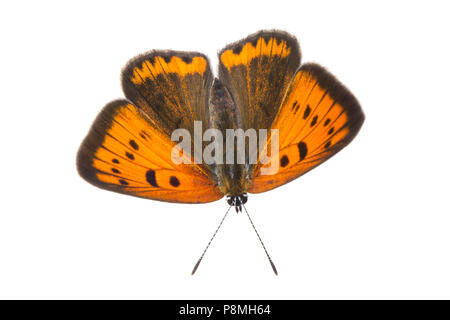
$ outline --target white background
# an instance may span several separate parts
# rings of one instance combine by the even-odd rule
[[[0,64],[1,138],[0,291],[0,298],[203,298],[306,299],[323,298],[450,298],[450,261],[449,150],[450,138],[449,59],[450,53],[448,9],[443,1],[402,2],[322,1],[228,1],[176,1],[76,2],[23,1],[4,2],[0,5],[1,55]],[[279,277],[274,276],[246,216],[233,214],[226,221],[194,277],[189,274],[227,208],[225,200],[203,205],[171,204],[135,198],[96,189],[77,176],[75,160],[77,150],[101,106],[122,95],[119,72],[129,58],[151,49],[197,50],[209,55],[216,72],[217,50],[258,30],[273,28],[287,30],[299,39],[304,61],[315,61],[325,66],[350,88],[359,100],[366,115],[366,122],[356,139],[345,149],[329,161],[296,181],[267,193],[250,196],[247,207],[279,270]]]

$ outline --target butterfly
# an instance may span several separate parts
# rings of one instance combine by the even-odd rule
[[[300,64],[301,58],[299,44],[295,37],[285,32],[273,30],[258,32],[227,46],[219,52],[218,78],[214,77],[207,57],[201,53],[164,50],[156,50],[140,55],[129,61],[122,72],[122,87],[126,98],[113,101],[106,105],[95,120],[77,154],[77,169],[82,178],[100,188],[138,197],[178,203],[204,203],[214,201],[226,196],[228,204],[239,212],[247,201],[247,193],[259,193],[268,191],[294,180],[327,160],[351,142],[364,123],[364,114],[354,95],[323,67],[314,63]],[[195,122],[200,123],[203,129],[214,128],[225,135],[227,129],[269,129],[277,131],[278,150],[263,159],[261,152],[269,150],[274,140],[270,132],[263,148],[258,149],[256,160],[251,163],[247,154],[244,163],[208,163],[193,161],[194,154],[183,153],[171,138],[173,131],[184,128],[191,136],[199,135],[195,130]],[[173,163],[173,150],[185,157],[183,162]],[[277,272],[263,244],[264,249],[275,272]]]

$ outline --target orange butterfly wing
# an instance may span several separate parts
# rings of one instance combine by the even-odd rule
[[[106,106],[98,116],[78,152],[77,163],[79,174],[89,182],[97,186],[108,190],[140,197],[172,202],[197,203],[214,201],[223,197],[217,187],[217,181],[210,168],[206,165],[190,163],[175,164],[172,160],[172,150],[177,144],[169,138],[176,128],[185,128],[192,133],[194,120],[198,120],[205,124],[208,120],[207,105],[212,75],[208,60],[204,55],[194,52],[164,51],[152,51],[146,54],[138,56],[129,62],[122,72],[122,86],[127,99],[113,101]]]
[[[271,156],[266,164],[259,164],[256,168],[250,181],[249,192],[255,193],[264,192],[282,185],[302,175],[325,161],[346,146],[356,135],[361,127],[364,120],[364,114],[355,97],[332,75],[321,66],[314,64],[305,64],[297,72],[289,87],[283,102],[270,129],[279,129],[279,153]],[[270,150],[270,137],[265,149]],[[279,162],[279,166],[272,166],[274,160]],[[262,175],[263,168],[267,171]]]
[[[260,31],[244,39],[227,46],[219,52],[219,80],[227,87],[240,111],[243,129],[267,129],[272,122],[282,101],[289,84],[300,64],[300,51],[297,40],[289,34],[279,31]]]
[[[165,50],[155,50],[144,55],[140,55],[130,60],[123,70],[122,75],[122,85],[126,98],[148,115],[160,130],[170,136],[175,129],[182,128],[187,129],[191,135],[191,151],[198,152],[194,145],[194,121],[201,121],[203,128],[209,127],[209,112],[208,103],[213,76],[208,59],[205,55],[197,52],[188,52]],[[213,169],[203,163],[199,165],[212,173]]]
[[[79,173],[85,180],[101,188],[139,197],[172,202],[197,203],[214,201],[224,197],[206,171],[195,164],[174,164],[171,158],[172,150],[176,144],[168,136],[155,126],[151,119],[142,111],[126,100],[117,100],[108,104],[97,117],[88,135],[83,142],[77,155],[77,165]]]

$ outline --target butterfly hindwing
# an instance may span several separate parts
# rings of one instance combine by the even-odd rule
[[[209,62],[206,56],[200,53],[194,52],[168,51],[154,51],[137,57],[131,60],[123,70],[122,75],[122,85],[126,98],[143,110],[153,119],[162,124],[158,124],[169,136],[176,128],[185,128],[193,135],[193,125],[195,120],[202,121],[204,129],[209,124],[208,104],[210,89],[213,77]]]
[[[223,196],[218,189],[214,180],[202,167],[194,164],[176,164],[171,160],[172,150],[176,145],[166,133],[154,124],[145,112],[128,101],[123,99],[114,101],[105,106],[93,124],[90,131],[80,147],[77,158],[77,165],[80,175],[89,182],[101,188],[130,195],[164,201],[193,203],[208,202],[219,199]]]
[[[300,52],[297,40],[292,36],[282,31],[261,31],[228,46],[219,52],[219,78],[230,91],[240,111],[244,129],[267,129],[270,125],[280,106],[286,90],[300,63]]]
[[[249,192],[255,193],[267,191],[284,184],[300,176],[325,161],[346,146],[356,135],[361,127],[364,120],[364,114],[355,97],[332,75],[322,67],[316,64],[305,64],[299,69],[290,85],[285,98],[270,128],[279,130],[279,153],[271,157],[269,162],[256,169],[250,181]],[[273,161],[279,162],[279,166],[272,166]],[[264,175],[260,173],[263,167],[267,170]],[[270,140],[266,149],[270,150]],[[273,173],[267,168],[273,168]]]

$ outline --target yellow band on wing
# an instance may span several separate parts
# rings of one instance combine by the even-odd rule
[[[176,56],[172,57],[168,63],[161,57],[158,56],[154,58],[154,63],[148,60],[142,61],[142,68],[136,67],[133,70],[133,74],[131,81],[135,84],[142,84],[147,78],[152,79],[156,77],[157,75],[167,73],[175,73],[180,76],[183,77],[189,74],[196,74],[194,73],[203,74],[207,67],[207,60],[203,57],[193,57],[191,62],[186,62],[182,59]]]
[[[262,55],[269,56],[276,56],[286,57],[290,55],[291,49],[287,45],[286,41],[282,40],[278,44],[276,38],[271,38],[266,42],[264,38],[262,37],[257,40],[256,47],[250,41],[244,45],[239,53],[234,53],[232,49],[227,50],[223,52],[220,58],[225,67],[229,69],[234,66],[245,64],[245,65],[254,58]]]

